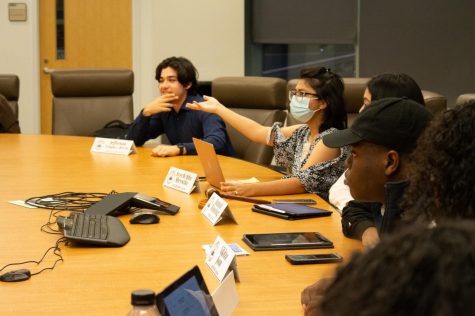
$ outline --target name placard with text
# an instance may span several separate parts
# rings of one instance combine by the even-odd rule
[[[104,138],[96,137],[90,151],[97,153],[103,153],[123,155],[128,155],[132,153],[136,153],[137,151],[136,147],[133,141],[131,140]]]
[[[189,194],[195,190],[195,189],[199,189],[199,185],[198,174],[184,170],[174,167],[170,167],[169,171],[163,182],[163,186],[171,188]]]
[[[202,210],[202,214],[210,221],[213,226],[222,220],[230,220],[228,221],[238,224],[232,213],[228,205],[228,203],[217,194],[213,193],[205,205]]]
[[[236,282],[239,282],[239,275],[237,270],[236,259],[235,261],[236,256],[234,252],[223,239],[218,235],[211,247],[211,250],[207,253],[205,262],[221,283],[226,275],[231,271],[233,271]]]

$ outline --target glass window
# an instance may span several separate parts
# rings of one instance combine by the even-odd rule
[[[315,44],[262,44],[262,68],[259,75],[265,76],[279,77],[285,79],[299,78],[300,69],[305,67],[318,66],[323,66],[329,68],[334,72],[344,77],[355,77],[355,50],[354,45],[342,44],[335,45]]]
[[[58,60],[63,59],[65,59],[65,49],[64,26],[64,0],[56,0],[56,57]]]

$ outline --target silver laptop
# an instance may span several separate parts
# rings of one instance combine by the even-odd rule
[[[225,181],[224,176],[221,169],[218,158],[213,145],[205,141],[193,137],[193,142],[200,160],[208,183],[214,187],[220,189],[221,183]]]

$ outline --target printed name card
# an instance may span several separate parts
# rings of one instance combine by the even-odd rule
[[[90,151],[92,152],[113,154],[126,155],[137,152],[134,142],[131,140],[116,139],[106,138],[102,138],[96,137]]]
[[[205,205],[202,210],[202,214],[210,221],[213,226],[222,220],[224,221],[229,220],[229,221],[237,224],[237,222],[228,206],[228,203],[217,194],[213,193]]]
[[[170,167],[169,171],[163,183],[163,186],[171,188],[189,194],[195,190],[195,189],[199,189],[199,183],[198,174],[184,170],[174,167]]]
[[[210,251],[206,254],[206,258],[205,262],[221,283],[226,275],[232,271],[233,271],[236,282],[239,282],[239,275],[237,270],[236,259],[235,261],[236,256],[234,252],[223,239],[218,235],[212,246]]]

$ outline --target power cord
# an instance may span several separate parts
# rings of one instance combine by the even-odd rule
[[[78,211],[82,212],[86,209],[90,207],[95,203],[101,200],[108,195],[117,193],[116,191],[112,191],[109,193],[95,193],[73,192],[64,192],[56,194],[28,198],[25,202],[26,204],[37,207],[42,208],[66,211]]]
[[[32,260],[21,262],[15,263],[11,263],[4,266],[0,269],[0,272],[6,268],[12,266],[22,265],[30,263],[34,263],[39,266],[50,252],[54,254],[57,258],[53,264],[49,267],[44,268],[34,273],[27,269],[13,270],[0,275],[0,281],[7,282],[14,282],[23,281],[29,279],[31,276],[39,274],[46,270],[53,270],[58,262],[63,261],[64,263],[64,260],[61,253],[60,244],[61,243],[66,241],[67,238],[61,237],[56,241],[55,245],[47,249],[39,261]]]
[[[56,194],[28,198],[24,203],[37,207],[51,210],[49,216],[47,223],[43,224],[39,230],[49,234],[63,234],[55,227],[57,216],[64,212],[73,212],[82,213],[94,204],[110,194],[116,194],[116,191],[112,191],[108,194],[104,193],[64,192]],[[4,266],[0,270],[1,272],[8,267],[22,265],[30,263],[35,263],[39,266],[50,252],[57,257],[54,263],[50,266],[33,273],[28,269],[20,269],[7,272],[0,275],[0,281],[7,282],[17,282],[30,279],[32,275],[37,275],[46,270],[53,270],[58,262],[64,262],[61,252],[60,245],[62,242],[66,243],[67,239],[64,237],[59,237],[56,242],[55,245],[47,249],[39,261],[32,260],[16,263],[11,263]]]

